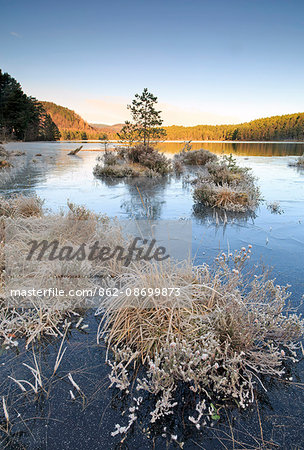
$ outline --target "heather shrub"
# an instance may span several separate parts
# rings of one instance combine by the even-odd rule
[[[9,157],[9,153],[5,148],[5,147],[0,144],[0,158],[7,158]]]
[[[47,256],[52,250],[48,249],[42,263],[37,263],[37,259],[27,260],[29,248],[29,240],[47,241],[51,242],[60,238],[60,244],[70,246],[76,249],[85,242],[89,246],[98,241],[106,243],[112,248],[120,245],[125,248],[128,244],[128,237],[124,236],[121,227],[116,221],[90,211],[84,207],[68,202],[68,211],[55,215],[50,215],[42,209],[42,202],[39,198],[33,197],[16,196],[9,198],[0,197],[0,345],[16,345],[16,338],[25,336],[27,345],[44,334],[59,335],[58,327],[62,324],[69,314],[91,301],[85,294],[74,297],[69,294],[69,289],[95,289],[101,285],[104,275],[113,278],[125,270],[123,262],[114,258],[109,261],[94,261],[94,263],[78,260],[68,267],[65,261],[56,258],[48,260]],[[40,287],[45,285],[64,290],[65,294],[59,297],[43,297],[10,295],[10,285],[14,289]],[[8,251],[13,251],[12,257],[18,255],[11,277],[12,266],[7,266]],[[12,227],[13,235],[7,227]],[[14,219],[7,222],[7,218]]]
[[[231,171],[225,163],[217,162],[210,162],[206,164],[206,167],[208,171],[208,178],[212,180],[214,183],[222,185],[225,184],[231,184],[231,183],[240,181],[241,177],[240,173],[234,172]]]
[[[222,185],[225,184],[237,184],[246,181],[250,182],[252,178],[249,173],[250,169],[241,167],[237,165],[236,160],[232,155],[228,156],[224,155],[221,160],[208,162],[206,165],[208,171],[209,177],[214,183]]]
[[[280,214],[284,213],[284,211],[281,207],[279,202],[275,201],[267,203],[267,209],[273,214]]]
[[[174,159],[173,164],[173,168],[174,172],[178,175],[182,174],[184,171],[185,170],[184,165],[180,160],[176,159]]]

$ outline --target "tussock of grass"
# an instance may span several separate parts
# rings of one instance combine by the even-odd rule
[[[25,158],[15,158],[20,156],[24,156],[25,154],[24,152],[16,151],[10,151],[6,150],[4,146],[0,145],[0,185],[4,185],[8,182],[15,176],[17,175],[20,170],[24,167],[25,162]]]
[[[100,326],[99,336],[105,336],[110,352],[109,363],[112,369],[110,377],[111,384],[128,393],[133,382],[136,390],[150,393],[155,396],[155,409],[151,411],[151,423],[172,412],[178,401],[175,394],[179,385],[183,382],[184,388],[201,400],[209,402],[209,411],[205,404],[202,421],[212,415],[211,402],[225,399],[235,400],[239,406],[244,408],[254,400],[254,393],[256,385],[263,386],[261,375],[284,376],[284,360],[296,361],[297,343],[303,333],[304,322],[295,312],[289,309],[286,303],[289,296],[288,287],[277,286],[274,280],[268,280],[267,274],[247,276],[243,274],[243,268],[251,253],[250,246],[234,254],[222,254],[217,260],[217,265],[214,269],[206,265],[195,267],[190,263],[177,264],[170,262],[160,266],[150,265],[139,271],[131,272],[120,280],[124,286],[137,287],[143,295],[129,297],[122,294],[103,303],[104,316]],[[144,292],[147,285],[166,288],[173,286],[180,288],[180,295],[148,296]],[[130,370],[131,364],[138,368],[144,363],[146,372],[135,380]],[[122,426],[120,432],[126,432]]]
[[[95,176],[104,177],[120,178],[129,177],[142,177],[140,176],[152,177],[169,174],[172,170],[170,161],[162,154],[152,147],[140,144],[133,147],[127,148],[121,148],[117,151],[105,151],[103,155],[97,159],[102,163],[96,165],[93,172]]]
[[[40,198],[34,197],[27,197],[23,195],[19,195],[9,198],[0,197],[0,217],[9,217],[13,218],[22,217],[41,217],[43,214],[43,208],[42,210],[43,202]]]
[[[120,178],[131,178],[145,176],[153,176],[153,171],[138,165],[132,164],[125,164],[107,164],[103,166],[98,164],[95,167],[93,172],[95,176],[101,177]]]
[[[255,204],[254,199],[250,198],[247,192],[242,190],[239,186],[232,187],[226,184],[222,186],[216,184],[212,182],[203,181],[195,188],[194,193],[194,200],[198,203],[202,203],[207,206],[220,208],[225,210],[232,211],[244,211],[250,208],[254,208]]]
[[[224,157],[222,160],[209,162],[206,165],[207,172],[200,175],[191,182],[195,185],[193,196],[196,203],[229,211],[245,212],[247,210],[254,210],[257,206],[260,199],[260,195],[258,187],[256,187],[254,178],[250,173],[249,169],[237,166],[235,159],[230,154],[230,157]]]
[[[26,153],[19,151],[10,151],[6,150],[4,146],[0,145],[0,161],[2,161],[4,159],[9,159],[13,157],[20,156],[26,155],[24,154]]]
[[[267,209],[273,214],[280,214],[284,213],[284,211],[281,207],[279,202],[275,201],[267,203]]]
[[[0,198],[1,243],[0,248],[0,336],[4,342],[12,345],[16,338],[24,335],[30,341],[44,334],[58,334],[59,325],[65,320],[66,314],[88,305],[85,295],[74,297],[68,295],[69,289],[93,289],[99,286],[105,276],[114,277],[126,270],[122,262],[113,257],[108,261],[96,261],[89,263],[85,261],[77,261],[66,268],[65,261],[44,259],[43,264],[33,260],[25,260],[29,250],[28,244],[29,238],[40,242],[44,239],[49,242],[59,240],[61,246],[68,245],[76,249],[84,242],[89,246],[93,245],[95,241],[103,242],[113,248],[118,245],[126,247],[127,241],[122,232],[120,225],[115,221],[111,221],[105,216],[95,214],[83,207],[68,203],[69,209],[66,214],[48,216],[43,212],[41,199],[19,196],[8,199]],[[15,289],[21,288],[25,289],[40,288],[56,288],[65,290],[65,295],[57,298],[52,296],[38,298],[34,297],[14,298],[7,297],[10,288]],[[11,275],[6,263],[12,245],[18,257],[15,264],[17,269]],[[17,228],[10,238],[9,226]],[[13,218],[12,222],[4,222],[8,218]],[[7,232],[5,237],[5,226]],[[12,244],[9,239],[13,240]]]
[[[191,146],[189,149],[185,148],[180,152],[174,156],[175,161],[185,165],[188,166],[203,166],[207,164],[208,162],[217,160],[217,156],[209,151],[204,149],[195,150],[191,150]]]
[[[13,167],[12,166],[12,164],[6,160],[0,160],[0,169],[7,168]]]
[[[298,157],[298,159],[296,161],[289,163],[289,166],[301,168],[304,168],[304,153],[302,156]]]

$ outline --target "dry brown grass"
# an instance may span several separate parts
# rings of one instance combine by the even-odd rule
[[[223,255],[218,258],[217,267],[213,269],[208,266],[194,267],[190,262],[181,264],[167,262],[166,265],[150,265],[139,270],[131,272],[120,279],[120,291],[132,288],[133,295],[120,294],[116,297],[109,297],[103,304],[103,319],[100,325],[99,338],[106,337],[110,357],[108,361],[112,369],[110,376],[111,384],[127,392],[133,384],[136,389],[146,391],[155,396],[155,408],[151,413],[151,423],[173,412],[178,400],[173,396],[180,382],[191,392],[197,393],[210,401],[214,398],[235,400],[242,409],[253,402],[256,383],[262,387],[261,374],[279,377],[284,375],[284,362],[288,359],[295,362],[297,343],[303,334],[304,322],[294,311],[288,309],[286,302],[289,296],[287,288],[276,285],[275,281],[267,279],[267,273],[247,278],[242,271],[250,253],[250,247],[232,255]],[[144,292],[147,285],[153,287],[157,286],[165,289],[171,286],[179,287],[180,295],[149,296]],[[145,375],[134,380],[130,367],[140,368],[142,362],[146,368]],[[202,409],[206,409],[202,416],[209,417],[215,413],[211,403],[208,410],[206,404]],[[128,427],[118,428],[120,434],[126,432]],[[138,289],[139,295],[135,294],[134,287]],[[200,399],[198,410],[203,405]]]
[[[26,259],[29,249],[28,244],[29,240],[48,241],[58,240],[60,246],[69,245],[76,249],[85,242],[89,248],[96,241],[106,244],[113,248],[118,245],[127,246],[127,241],[118,222],[114,220],[110,221],[107,217],[90,212],[86,208],[69,203],[69,209],[66,214],[54,215],[45,214],[42,208],[42,203],[39,199],[20,196],[4,199],[0,199],[1,242],[0,249],[0,337],[8,344],[12,343],[16,337],[25,336],[29,342],[44,334],[59,334],[59,323],[64,322],[66,314],[88,305],[85,294],[75,298],[68,295],[68,289],[89,289],[93,290],[103,282],[105,276],[114,277],[125,270],[123,262],[113,257],[108,261],[76,261],[67,268],[65,262],[59,260],[49,261],[46,256],[42,263]],[[25,289],[52,287],[65,290],[65,295],[57,298],[52,296],[46,298],[24,297],[20,298],[9,296],[10,289],[16,289],[20,288]],[[11,272],[6,262],[13,260],[7,258],[13,258],[16,268]]]
[[[245,285],[238,269],[230,269],[226,261],[222,261],[217,269],[213,270],[207,266],[195,267],[189,262],[177,264],[170,262],[161,265],[151,264],[133,270],[115,279],[123,288],[123,292],[116,297],[109,297],[103,305],[105,313],[100,329],[102,335],[106,335],[109,346],[123,345],[131,348],[145,359],[168,343],[177,339],[185,339],[189,342],[198,340],[205,325],[218,326],[218,336],[224,343],[227,335],[234,350],[242,351],[254,348],[256,338],[262,339],[274,332],[277,338],[284,341],[288,334],[291,339],[295,339],[296,335],[301,333],[300,321],[294,329],[284,329],[285,318],[280,316],[281,329],[278,325],[278,314],[282,312],[288,294],[286,290],[276,286],[264,276],[259,280],[255,278]],[[267,313],[276,313],[264,330],[256,325],[259,315]],[[234,260],[238,267],[245,262],[250,253],[242,252],[230,258]],[[164,295],[148,294],[147,286],[153,290],[157,288],[164,289]],[[168,287],[176,287],[180,290],[177,296],[175,290],[171,296]],[[128,287],[133,294],[135,288],[140,295],[127,295]]]
[[[204,304],[195,300],[202,300],[201,275],[198,271],[195,275],[191,264],[185,263],[173,267],[170,263],[159,265],[153,264],[144,265],[141,270],[137,267],[127,273],[117,277],[116,281],[123,286],[123,294],[115,298],[110,298],[102,305],[106,310],[101,330],[102,335],[108,334],[108,344],[112,346],[119,344],[130,346],[145,358],[157,350],[166,342],[175,336],[183,336],[188,333],[192,333],[191,323],[196,315],[208,311],[210,304],[210,299]],[[153,291],[157,289],[178,286],[181,292],[181,296],[177,296],[168,291],[163,295],[131,296],[127,294],[129,288],[132,292],[136,290],[148,293],[147,286]],[[212,288],[206,286],[206,290]]]
[[[261,198],[259,188],[256,186],[254,177],[250,173],[248,168],[243,168],[238,166],[235,159],[230,154],[230,157],[226,157],[220,161],[212,161],[206,164],[207,173],[199,174],[197,178],[191,181],[194,186],[193,196],[196,203],[229,211],[244,212],[248,210],[254,210],[257,206]]]
[[[249,192],[239,186],[232,187],[228,185],[216,185],[205,180],[200,182],[195,187],[194,194],[194,200],[198,203],[202,203],[207,206],[214,207],[230,211],[245,211],[248,209],[255,209],[257,202],[256,190]]]
[[[0,217],[9,217],[14,218],[21,217],[26,218],[33,217],[41,217],[43,214],[43,208],[42,210],[43,202],[39,198],[35,197],[27,197],[23,195],[19,195],[9,198],[0,197]]]

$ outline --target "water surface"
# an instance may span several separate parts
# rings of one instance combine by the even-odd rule
[[[205,148],[218,154],[233,153],[240,165],[252,168],[264,200],[256,210],[249,214],[226,214],[207,208],[197,209],[193,207],[192,190],[181,178],[172,177],[150,180],[111,180],[103,181],[93,176],[93,169],[99,152],[103,151],[104,145],[98,142],[83,143],[84,149],[76,156],[68,156],[68,151],[75,148],[80,144],[65,142],[50,143],[10,143],[7,148],[23,150],[27,153],[21,171],[1,188],[1,194],[10,196],[14,193],[35,194],[44,199],[46,208],[55,211],[66,208],[67,200],[83,205],[95,211],[122,218],[143,218],[148,216],[153,219],[192,219],[193,233],[193,252],[197,263],[210,262],[219,251],[229,248],[237,249],[248,244],[253,246],[252,265],[260,261],[273,267],[272,276],[276,278],[278,284],[291,283],[292,305],[299,305],[304,291],[304,171],[287,165],[304,152],[304,144],[282,143],[194,143],[193,148]],[[98,320],[89,312],[86,319],[90,327],[86,333],[74,329],[68,338],[68,350],[61,369],[62,379],[56,379],[49,398],[33,404],[16,402],[15,409],[28,419],[31,428],[30,432],[21,423],[20,428],[25,433],[19,438],[26,448],[81,448],[85,449],[94,448],[109,449],[119,445],[119,439],[109,437],[116,423],[123,423],[120,417],[122,403],[120,398],[110,406],[113,393],[104,390],[104,384],[108,370],[104,364],[104,348],[94,344]],[[268,386],[268,392],[259,402],[265,438],[274,440],[280,449],[302,448],[304,444],[302,436],[304,391],[302,385],[273,382]],[[247,443],[247,449],[257,445],[248,435],[259,436],[259,426],[256,409],[252,408],[244,413],[230,412],[239,440]],[[224,417],[216,427],[201,434],[187,429],[182,437],[187,449],[202,448],[224,448],[221,441],[214,438],[217,431],[230,432]],[[153,445],[141,428],[137,426],[122,448],[166,448],[165,439],[161,438],[162,430],[155,431],[155,440]],[[69,400],[69,388],[64,377],[71,369],[80,385],[86,387],[89,401],[84,407],[78,400],[75,404]],[[44,369],[47,374],[58,351],[58,342],[48,339],[39,351]],[[21,377],[23,373],[21,363],[26,356],[13,357],[10,353],[1,356],[4,365],[2,369],[3,380],[13,371]],[[183,143],[164,143],[159,146],[171,157],[183,147]],[[303,384],[304,378],[303,362],[292,369],[293,380]],[[274,201],[279,202],[282,214],[274,214],[267,208],[267,204]],[[3,381],[1,393],[5,395],[7,387]],[[231,439],[226,441],[227,448],[232,448]],[[176,426],[173,421],[172,434]]]

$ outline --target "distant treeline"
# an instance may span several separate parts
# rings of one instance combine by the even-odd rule
[[[164,127],[167,134],[165,140],[200,140],[237,141],[304,141],[304,113],[292,114],[259,119],[246,123],[234,125],[199,125],[191,127],[177,126],[172,126]],[[115,126],[96,129],[91,126],[91,130],[81,131],[64,130],[60,129],[63,139],[100,139],[104,139],[105,134],[108,139],[118,139],[117,132],[118,125]]]
[[[69,130],[65,129],[61,129],[60,133],[61,133],[62,140],[97,140],[118,139],[118,138],[116,133],[112,133],[109,135],[108,133],[104,133],[101,131],[97,131],[95,130],[91,131]]]
[[[255,120],[246,123],[235,125],[219,125],[215,126],[207,125],[200,125],[192,127],[176,126],[170,126],[165,128],[167,133],[166,140],[218,140],[223,141],[227,140],[232,141],[274,141],[289,140],[300,141],[304,140],[304,113],[297,113],[288,115],[276,116]]]
[[[9,140],[14,139],[26,141],[44,140],[51,141],[60,139],[60,133],[58,127],[53,121],[51,117],[45,110],[41,103],[37,101],[34,97],[28,96],[24,93],[20,84],[12,77],[7,73],[2,73],[0,68],[0,139],[5,140]]]

